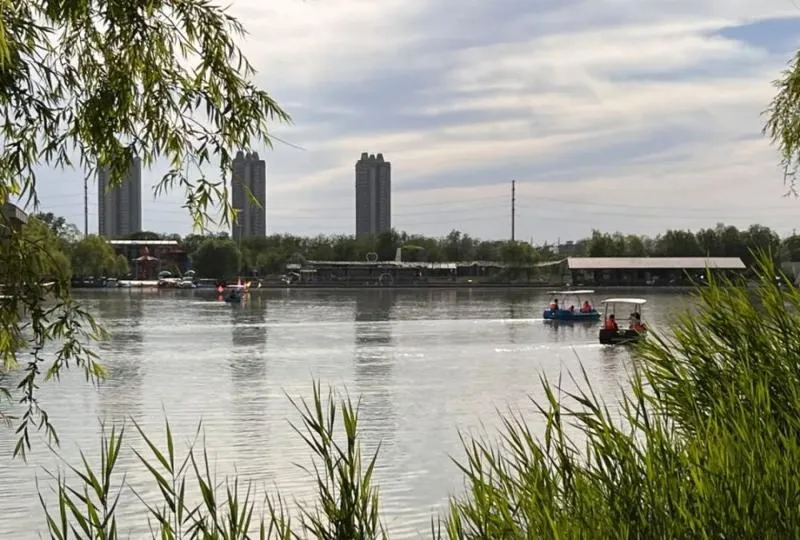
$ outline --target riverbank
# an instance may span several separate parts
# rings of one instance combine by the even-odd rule
[[[609,292],[619,293],[625,291],[632,293],[682,293],[692,290],[694,286],[684,285],[679,286],[615,285],[600,285],[593,287],[575,287],[567,288],[562,285],[522,283],[470,283],[458,282],[454,283],[445,282],[441,283],[384,285],[320,284],[290,285],[268,284],[250,289],[251,295],[263,292],[286,291],[339,291],[350,290],[354,291],[375,290],[489,290],[497,291],[512,290],[552,291],[557,290],[578,290],[590,288],[598,294]],[[157,287],[157,281],[139,281],[137,282],[124,282],[123,286],[117,287],[87,287],[75,288],[82,290],[100,290],[123,291],[135,290],[164,291],[187,293],[215,294],[217,290],[209,288],[201,288],[189,289]]]

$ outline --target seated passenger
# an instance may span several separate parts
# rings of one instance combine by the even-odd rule
[[[571,305],[569,309],[570,313],[574,313],[575,309],[575,306],[573,305]]]
[[[549,307],[551,311],[557,311],[559,310],[558,301],[557,299],[554,299],[551,303]]]
[[[641,322],[641,318],[640,314],[636,313],[637,314],[633,314],[630,329],[638,333],[646,332],[646,326]]]
[[[615,319],[615,315],[611,314],[606,320],[604,324],[604,329],[618,331],[618,327],[617,323]]]
[[[584,301],[580,311],[583,313],[589,313],[592,311],[592,307],[588,301]]]

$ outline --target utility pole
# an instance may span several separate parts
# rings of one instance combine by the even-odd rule
[[[86,175],[84,179],[84,237],[88,237],[88,175]]]
[[[511,241],[514,242],[515,240],[515,180],[512,180],[512,185],[511,208]]]

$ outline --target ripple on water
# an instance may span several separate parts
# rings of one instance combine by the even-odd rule
[[[213,469],[221,476],[238,473],[244,482],[251,479],[262,494],[277,485],[285,496],[311,498],[314,483],[296,464],[309,464],[310,453],[288,423],[299,419],[285,395],[310,397],[312,376],[361,398],[360,423],[365,453],[381,449],[374,476],[382,496],[385,522],[394,538],[414,538],[429,532],[431,516],[445,507],[449,495],[462,492],[463,481],[450,457],[462,458],[458,429],[470,433],[483,423],[490,435],[499,425],[495,410],[510,407],[532,415],[530,397],[542,397],[538,378],[543,374],[553,381],[567,370],[576,373],[582,361],[601,396],[617,397],[627,358],[625,351],[607,351],[594,342],[597,326],[548,326],[535,316],[549,299],[534,291],[295,291],[260,292],[252,302],[235,308],[187,293],[78,293],[111,332],[113,339],[99,350],[109,369],[109,379],[93,391],[76,371],[42,388],[42,401],[59,429],[65,460],[77,464],[79,447],[96,456],[99,419],[116,420],[132,417],[159,442],[163,442],[164,416],[168,416],[179,449],[185,449],[202,424]],[[0,439],[0,538],[36,538],[44,523],[36,496],[35,476],[44,481],[42,466],[52,467],[58,462],[39,444],[28,465],[10,459],[14,435],[7,431]],[[130,451],[124,454],[119,467],[144,498],[156,500],[159,491]],[[137,499],[128,495],[121,509],[124,524],[136,538],[147,531]],[[659,324],[671,305],[685,307],[685,298],[661,296],[652,299],[648,323]],[[144,449],[129,424],[127,433],[133,446]],[[540,424],[530,416],[535,432]]]

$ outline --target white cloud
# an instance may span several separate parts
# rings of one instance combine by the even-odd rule
[[[337,80],[351,80],[378,68],[384,63],[393,61],[398,48],[413,41],[416,36],[408,32],[408,22],[424,8],[424,0],[305,0],[275,0],[269,3],[253,0],[237,0],[232,5],[231,12],[242,20],[250,35],[243,45],[243,49],[262,74],[262,80],[270,86],[291,90],[316,90],[318,85]]]
[[[763,140],[741,140],[760,133],[763,112],[774,91],[770,84],[794,51],[780,55],[717,34],[716,30],[742,21],[800,15],[790,0],[683,0],[644,3],[631,0],[583,0],[504,19],[494,18],[484,2],[460,2],[447,18],[440,15],[447,0],[382,1],[348,0],[278,0],[269,3],[235,0],[232,9],[250,31],[244,49],[259,72],[258,79],[295,117],[297,126],[277,128],[278,136],[307,149],[304,153],[277,143],[273,153],[261,153],[268,161],[268,219],[271,230],[299,232],[352,232],[353,167],[361,152],[382,152],[393,164],[395,224],[428,233],[443,233],[460,226],[479,236],[495,237],[507,234],[507,177],[520,179],[520,196],[580,199],[597,207],[538,205],[532,215],[520,207],[520,230],[530,229],[536,238],[568,237],[586,233],[592,226],[654,231],[673,226],[706,226],[730,208],[787,230],[792,202],[779,198],[784,191],[775,150]],[[188,218],[174,196],[161,203],[146,203],[145,227],[188,232]],[[709,223],[682,217],[699,212],[652,212],[653,217],[596,214],[613,202],[632,206],[686,206],[719,209],[708,213]],[[387,71],[395,74],[404,91],[377,85],[376,78]],[[651,139],[658,133],[670,134],[661,149]],[[75,205],[82,199],[79,182],[75,184]],[[45,192],[64,193],[65,187],[50,187]],[[478,170],[486,181],[474,180]],[[348,100],[348,89],[359,96]],[[596,157],[608,149],[605,161]],[[583,207],[580,220],[572,215]]]

